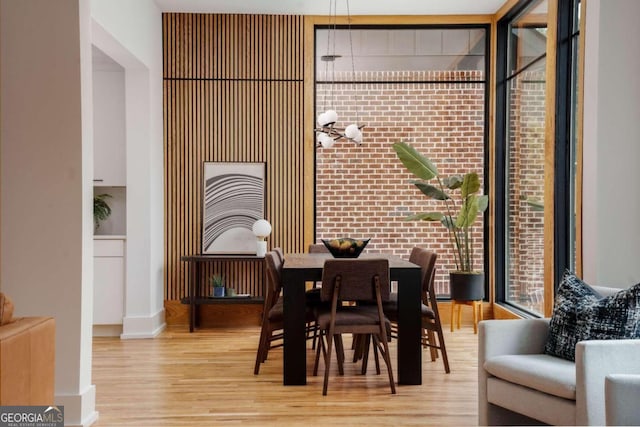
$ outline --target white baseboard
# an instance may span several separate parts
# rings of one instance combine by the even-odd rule
[[[165,312],[164,308],[152,316],[146,317],[141,316],[131,317],[125,317],[123,320],[123,326],[122,333],[120,336],[121,339],[143,339],[154,338],[166,328],[165,316]]]
[[[94,385],[90,385],[82,394],[74,395],[55,395],[55,402],[57,406],[64,406],[64,423],[65,427],[89,427],[98,420],[99,414],[95,409],[95,405],[96,389]]]
[[[118,337],[122,334],[123,330],[123,326],[120,324],[113,325],[93,325],[93,337]]]

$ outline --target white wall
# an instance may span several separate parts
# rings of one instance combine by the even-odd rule
[[[152,0],[92,0],[93,44],[125,68],[127,207],[127,243],[125,317],[123,321],[123,338],[145,338],[154,336],[164,328],[163,255],[163,127],[162,104],[162,41],[161,14]]]
[[[93,302],[92,277],[92,171],[91,56],[89,33],[90,13],[87,2],[76,0],[61,0],[54,2],[35,0],[0,0],[0,72],[1,102],[0,110],[1,190],[1,233],[0,281],[3,290],[14,299],[16,316],[53,316],[56,322],[55,404],[65,406],[65,425],[87,425],[96,419],[95,402],[95,387],[91,385],[92,312]]]
[[[640,282],[640,169],[640,71],[640,0],[587,0],[587,10],[585,52],[584,155],[583,226],[584,278],[588,283],[613,285],[619,287],[626,287]]]
[[[100,181],[94,181],[94,185],[126,186],[126,116],[125,93],[125,70],[112,60],[109,65],[107,56],[103,54],[97,54],[98,50],[94,47],[93,62],[93,103],[94,177]]]
[[[126,160],[126,117],[125,94],[125,69],[94,47],[92,56],[93,74],[93,133],[94,155],[94,178],[103,179],[109,177],[122,177],[122,183],[114,184],[119,187],[104,186],[104,181],[94,181],[94,195],[107,194],[111,196],[105,200],[111,209],[111,215],[105,220],[100,222],[99,227],[94,231],[94,235],[126,235],[126,229]]]

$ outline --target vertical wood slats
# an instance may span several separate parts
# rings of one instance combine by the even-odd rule
[[[165,299],[176,300],[186,296],[188,266],[180,262],[180,256],[201,253],[201,204],[203,163],[213,161],[244,162],[266,162],[265,217],[272,223],[273,231],[268,240],[271,247],[280,246],[287,252],[302,251],[304,238],[304,140],[304,89],[303,18],[298,16],[254,15],[187,14],[163,14],[164,118],[165,156],[164,163],[165,191]],[[214,263],[205,270],[206,277],[216,273],[223,274],[238,292],[262,295],[262,267],[250,262]]]

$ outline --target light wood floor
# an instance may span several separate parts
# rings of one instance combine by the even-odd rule
[[[322,375],[312,377],[313,353],[308,353],[308,384],[304,386],[284,387],[282,383],[282,348],[272,350],[257,377],[253,372],[259,327],[247,327],[240,329],[202,329],[190,334],[187,327],[172,326],[155,339],[143,340],[122,340],[115,338],[94,338],[93,355],[93,381],[97,389],[96,406],[100,416],[96,426],[204,426],[234,425],[253,426],[313,425],[332,426],[418,426],[477,425],[477,338],[470,323],[450,334],[446,323],[445,337],[452,373],[445,374],[441,359],[431,363],[428,350],[423,352],[423,386],[398,386],[398,395],[391,395],[386,374],[376,376],[372,358],[367,376],[360,376],[355,365],[347,361],[344,377],[339,377],[336,372],[330,376],[328,396],[322,397]],[[391,349],[395,375],[395,348],[394,344]]]

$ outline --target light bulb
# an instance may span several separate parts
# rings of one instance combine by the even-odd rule
[[[357,125],[356,124],[352,124],[348,126],[347,126],[345,130],[345,136],[350,139],[354,139],[360,132]]]
[[[324,126],[327,124],[328,124],[327,118],[327,114],[326,113],[322,113],[318,115],[318,117],[317,121],[319,126]]]
[[[362,143],[363,137],[362,131],[358,130],[358,134],[352,140],[358,144]]]
[[[335,110],[328,110],[324,113],[326,116],[326,123],[324,124],[329,124],[337,122],[338,118],[338,116]]]
[[[333,146],[335,142],[333,138],[328,135],[323,133],[319,138],[319,140],[323,148],[329,148]]]
[[[271,233],[272,229],[271,225],[268,221],[264,219],[260,219],[255,222],[252,227],[253,234],[257,237],[263,239]]]

